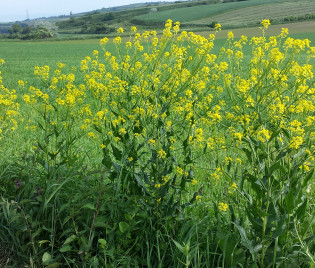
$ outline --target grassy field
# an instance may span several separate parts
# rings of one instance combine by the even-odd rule
[[[226,31],[218,32],[217,40],[207,39],[212,32],[203,32],[199,35],[177,32],[179,28],[168,21],[162,34],[155,36],[137,35],[129,42],[128,37],[94,40],[23,42],[0,41],[0,267],[121,267],[315,267],[314,220],[315,197],[314,192],[315,135],[314,122],[314,67],[315,51],[304,38],[308,38],[315,44],[315,32],[305,33],[306,24],[292,24],[293,39],[288,38],[280,25],[268,27],[269,21],[262,21],[262,27],[269,33],[278,36],[264,39],[259,28],[246,28],[235,32],[235,39]],[[247,39],[240,34],[257,37]],[[254,0],[248,3],[262,3]]]

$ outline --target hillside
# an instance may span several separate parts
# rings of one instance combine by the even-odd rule
[[[213,5],[200,6],[163,11],[152,14],[141,15],[136,17],[134,21],[148,25],[161,23],[170,18],[175,21],[179,21],[185,24],[188,24],[196,26],[206,26],[213,22],[220,22],[223,27],[230,28],[257,25],[262,19],[269,18],[274,23],[315,19],[315,0],[304,0],[300,1],[290,0],[248,0],[250,1],[225,3]]]

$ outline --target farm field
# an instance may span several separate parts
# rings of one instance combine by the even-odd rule
[[[283,20],[285,18],[296,17],[309,14],[314,14],[315,10],[315,3],[311,0],[296,1],[284,0],[272,1],[250,0],[252,1],[237,2],[233,2],[221,4],[204,5],[192,7],[188,7],[157,12],[155,13],[142,15],[135,17],[137,19],[141,21],[162,22],[169,18],[175,21],[179,21],[183,23],[207,25],[214,21],[220,23],[224,26],[233,28],[247,26],[256,25],[267,16],[275,22]]]
[[[221,23],[223,27],[230,27],[234,28],[237,27],[241,27],[249,25],[255,25],[262,20],[268,18],[272,19],[273,22],[276,22],[277,20],[282,21],[285,19],[292,20],[297,19],[297,17],[309,14],[315,14],[315,1],[295,1],[293,2],[285,2],[279,3],[267,4],[236,9],[232,11],[225,12],[222,14],[212,16],[205,19],[196,20],[190,21],[193,23],[198,23],[206,25],[209,24],[209,20],[219,22]]]
[[[0,41],[0,267],[89,267],[315,267],[314,220],[315,107],[314,70],[315,48],[315,34],[312,22],[288,25],[291,35],[280,25],[270,26],[270,20],[263,20],[259,28],[236,29],[234,35],[217,24],[214,31],[197,33],[181,32],[178,24],[167,19],[163,33],[140,32],[134,27],[130,38],[123,35],[124,29],[117,29],[117,37],[94,40],[28,42]],[[258,5],[261,1],[253,0],[240,5]]]

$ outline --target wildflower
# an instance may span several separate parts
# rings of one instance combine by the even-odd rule
[[[124,33],[124,30],[121,26],[119,29],[118,27],[117,33]]]
[[[265,142],[269,140],[271,136],[270,133],[270,131],[262,127],[262,129],[261,130],[257,132],[257,137],[261,142]]]
[[[266,29],[268,29],[268,28],[270,24],[270,20],[269,19],[265,19],[263,20],[262,20],[260,24]]]
[[[166,157],[166,152],[162,149],[158,151],[158,157],[161,159],[165,159]]]
[[[234,39],[234,35],[232,31],[230,31],[227,33],[227,37],[229,41],[230,40]]]
[[[299,136],[295,137],[293,137],[290,143],[289,148],[297,149],[302,145],[303,141],[303,137]]]
[[[108,42],[108,38],[106,37],[100,40],[100,45],[103,46]]]
[[[183,169],[179,167],[177,167],[177,173],[181,175],[184,173]]]
[[[151,139],[149,139],[148,144],[152,146],[156,145],[155,144],[155,140]]]
[[[88,136],[92,138],[96,138],[96,134],[93,132],[88,132]],[[82,126],[81,125],[81,127],[82,127]]]
[[[221,27],[222,27],[220,23],[216,23],[214,29],[216,31],[221,31]]]
[[[194,179],[191,181],[193,186],[194,185],[195,185],[199,182],[195,179]]]
[[[224,203],[219,203],[218,208],[220,210],[224,212],[226,212],[228,207],[228,204]]]
[[[17,186],[18,190],[21,188],[21,184],[19,179],[17,180],[15,185]]]
[[[123,134],[124,136],[127,132],[125,128],[121,128],[120,130],[119,128],[119,134],[123,136]]]
[[[196,201],[200,201],[202,197],[199,195],[196,196]]]

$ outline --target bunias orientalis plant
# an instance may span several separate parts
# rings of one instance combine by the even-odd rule
[[[34,106],[40,115],[37,119],[43,127],[34,130],[41,140],[40,152],[44,161],[44,168],[56,166],[66,160],[66,169],[78,162],[74,156],[84,154],[89,156],[88,166],[95,168],[100,164],[99,173],[106,187],[101,190],[112,195],[105,200],[100,192],[94,206],[89,203],[83,208],[93,211],[93,219],[89,225],[89,232],[73,239],[71,243],[80,244],[80,251],[92,255],[96,222],[108,220],[100,233],[102,237],[98,245],[102,250],[102,264],[116,259],[110,253],[134,249],[134,254],[152,263],[167,259],[172,265],[179,260],[169,255],[171,245],[158,242],[162,230],[167,230],[166,238],[174,236],[187,214],[187,206],[201,207],[204,214],[219,214],[217,244],[223,255],[223,260],[218,259],[218,265],[234,266],[238,264],[267,266],[284,263],[285,257],[291,261],[312,262],[311,245],[307,239],[312,230],[308,215],[310,211],[303,190],[314,177],[312,172],[314,159],[314,95],[312,62],[315,52],[307,40],[288,38],[286,28],[279,35],[267,38],[264,34],[269,22],[263,21],[263,36],[235,40],[232,32],[228,33],[226,44],[215,53],[214,46],[215,35],[211,34],[206,38],[193,33],[179,32],[179,24],[168,21],[161,37],[155,31],[139,34],[134,26],[129,40],[123,44],[120,34],[125,31],[120,27],[117,37],[113,40],[115,49],[110,51],[107,37],[101,40],[102,52],[97,51],[82,60],[80,73],[63,74],[61,63],[52,74],[49,67],[38,67],[35,71],[43,80],[43,88],[30,87],[24,98],[27,105]],[[181,260],[187,267],[192,261],[190,249],[209,251],[203,244],[193,245],[193,240],[177,241],[176,246],[183,256]],[[165,258],[154,251],[160,245],[165,251]],[[71,257],[72,249],[69,245],[64,253]],[[245,52],[249,47],[252,51],[250,57]],[[80,84],[78,77],[84,74],[84,79]],[[72,213],[71,218],[79,217],[79,213]],[[136,248],[133,241],[139,241]]]
[[[235,137],[237,145],[246,155],[247,161],[241,174],[240,189],[245,201],[245,208],[247,219],[250,223],[249,233],[238,221],[233,222],[240,234],[242,245],[246,247],[251,254],[253,262],[262,267],[266,267],[278,265],[289,265],[284,256],[290,256],[290,265],[301,265],[301,256],[306,256],[305,262],[314,265],[314,257],[310,253],[310,249],[301,243],[300,234],[304,241],[311,241],[312,225],[313,218],[308,216],[311,212],[306,195],[306,190],[311,180],[314,180],[314,110],[314,84],[313,67],[310,63],[314,55],[315,49],[309,46],[309,40],[294,40],[290,38],[286,38],[287,30],[283,29],[281,35],[269,37],[269,41],[265,36],[252,39],[252,55],[246,77],[242,78],[238,76],[231,82],[231,86],[227,87],[234,110],[229,129]],[[307,58],[301,66],[298,62],[301,52],[307,50]],[[263,33],[268,27],[269,21],[262,21]],[[309,247],[314,247],[313,243],[308,243]]]

